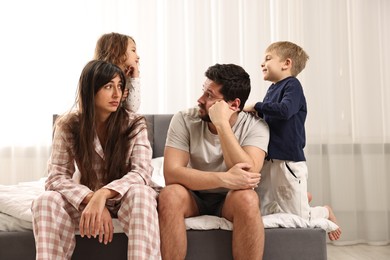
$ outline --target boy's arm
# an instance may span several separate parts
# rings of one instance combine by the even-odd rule
[[[245,112],[253,113],[258,116],[258,117],[263,118],[263,114],[255,109],[255,107],[256,103],[254,104],[246,105],[243,110]]]
[[[280,100],[271,102],[267,101],[261,102],[257,102],[254,107],[258,113],[261,118],[261,114],[274,117],[276,118],[288,120],[292,116],[298,112],[302,103],[302,99],[304,99],[303,88],[299,85],[287,84],[283,89],[283,94]]]
[[[250,105],[245,105],[244,109],[242,110],[245,112],[256,112],[255,108],[255,104],[248,104]]]

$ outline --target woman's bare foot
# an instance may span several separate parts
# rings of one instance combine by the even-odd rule
[[[341,237],[341,233],[342,233],[340,228],[337,229],[337,230],[329,232],[328,235],[329,239],[332,241],[337,240]],[[327,205],[323,206],[326,207],[328,209],[329,213],[329,217],[328,219],[334,223],[337,224],[337,220],[331,207]]]

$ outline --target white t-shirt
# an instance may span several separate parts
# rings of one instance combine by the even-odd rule
[[[199,170],[219,172],[228,170],[225,164],[218,135],[211,133],[206,122],[201,119],[198,114],[198,107],[179,112],[173,116],[167,135],[166,146],[176,148],[188,152],[190,156],[188,167]],[[241,147],[248,146],[255,146],[267,153],[269,138],[269,130],[268,126],[264,120],[252,114],[244,112],[240,112],[236,122],[232,128],[234,133]]]

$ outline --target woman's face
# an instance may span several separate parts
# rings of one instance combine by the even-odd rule
[[[99,89],[95,96],[95,109],[97,114],[104,117],[108,117],[111,113],[116,111],[119,107],[122,95],[122,87],[123,83],[117,74],[112,80]]]

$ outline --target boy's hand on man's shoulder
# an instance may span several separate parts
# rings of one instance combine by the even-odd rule
[[[256,112],[256,111],[254,107],[256,105],[252,104],[249,104],[251,105],[246,105],[243,110],[245,112]]]

